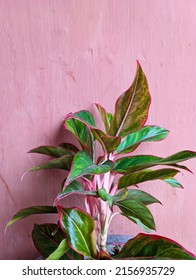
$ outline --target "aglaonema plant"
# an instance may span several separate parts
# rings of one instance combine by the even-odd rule
[[[78,143],[77,147],[71,143],[64,143],[57,146],[40,146],[30,151],[30,153],[39,153],[54,157],[45,163],[30,169],[31,172],[46,169],[61,169],[66,171],[64,180],[52,206],[33,206],[21,210],[9,221],[8,226],[21,219],[34,214],[41,214],[46,213],[57,214],[57,223],[34,225],[32,236],[35,246],[43,257],[47,259],[81,259],[85,257],[92,259],[195,259],[195,256],[176,242],[165,237],[148,233],[156,229],[153,216],[148,206],[154,203],[160,203],[160,201],[138,187],[140,183],[161,180],[175,188],[182,188],[182,184],[173,177],[182,170],[190,171],[186,166],[178,164],[196,156],[196,152],[187,150],[181,151],[164,158],[153,155],[131,154],[142,142],[159,141],[165,139],[169,132],[167,129],[154,125],[145,125],[147,118],[151,99],[146,78],[139,63],[137,63],[137,68],[134,80],[129,89],[119,96],[115,104],[114,114],[108,113],[100,104],[95,104],[103,122],[104,131],[97,127],[93,116],[87,109],[74,113],[69,113],[64,120],[63,127],[74,135]],[[130,221],[142,227],[147,233],[140,233],[135,237],[129,240],[117,254],[112,256],[108,253],[106,244],[108,231],[111,221],[117,214],[121,214]],[[86,210],[77,207],[67,208],[62,205],[63,199],[68,196],[74,197],[75,194],[83,196],[85,203]],[[101,146],[102,152],[97,154],[96,144]]]

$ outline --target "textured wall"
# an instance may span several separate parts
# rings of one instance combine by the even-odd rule
[[[1,99],[0,138],[1,142],[0,151],[1,166],[0,173],[0,259],[30,259],[35,257],[37,253],[33,246],[30,235],[33,223],[45,221],[45,217],[32,217],[17,223],[4,234],[4,227],[13,214],[21,208],[31,205],[52,204],[54,195],[58,192],[63,172],[42,172],[26,175],[21,182],[20,177],[32,166],[42,162],[44,157],[25,153],[31,148],[45,144],[57,144],[67,137],[61,126],[63,118],[68,112],[87,109],[95,113],[93,102],[98,102],[112,112],[114,107],[112,102],[131,84],[136,68],[135,59],[139,60],[148,78],[152,101],[148,123],[162,126],[170,130],[170,136],[163,142],[142,145],[139,151],[146,154],[154,153],[160,156],[165,156],[183,149],[196,150],[196,130],[195,126],[196,114],[196,80],[195,76],[196,54],[196,2],[192,0],[86,0],[17,0],[0,0],[0,93]],[[164,204],[152,207],[157,225],[157,232],[175,239],[196,254],[196,202],[195,174],[185,173],[178,176],[185,187],[184,191],[173,189],[161,182],[144,184],[143,188],[161,200]],[[136,225],[132,225],[124,218],[116,218],[112,224],[111,233],[135,235],[140,229]],[[196,162],[192,160],[186,163],[196,174]]]

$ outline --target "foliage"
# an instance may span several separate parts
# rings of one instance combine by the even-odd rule
[[[59,192],[54,201],[54,206],[35,206],[20,210],[11,220],[7,226],[11,225],[16,221],[33,214],[49,213],[57,215],[57,224],[51,224],[35,225],[32,234],[34,244],[42,256],[49,259],[82,259],[86,257],[93,259],[113,259],[107,252],[106,243],[108,230],[111,220],[117,213],[123,215],[130,221],[139,225],[147,232],[156,229],[154,218],[148,206],[154,203],[160,203],[160,201],[151,195],[137,188],[139,183],[155,180],[161,180],[173,187],[181,188],[182,186],[174,177],[181,169],[189,171],[188,167],[178,164],[196,156],[196,152],[188,151],[182,151],[164,158],[152,155],[130,155],[143,142],[159,141],[166,138],[169,131],[161,127],[153,125],[144,126],[147,119],[151,99],[146,78],[138,62],[135,78],[129,89],[119,96],[115,104],[114,114],[108,113],[101,105],[95,104],[105,127],[104,131],[98,128],[90,111],[84,110],[74,113],[69,113],[64,120],[64,128],[73,134],[78,142],[78,148],[70,143],[64,143],[58,146],[41,146],[31,150],[30,153],[44,154],[53,157],[48,162],[32,168],[30,172],[46,169],[60,169],[65,170],[66,177],[63,182]],[[151,259],[195,259],[194,255],[175,242],[164,237],[152,234],[139,234],[134,238],[129,240],[114,258]],[[75,208],[66,208],[61,205],[62,200],[68,196],[73,196],[79,194],[84,197],[86,210]],[[96,143],[101,146],[103,154],[97,155]],[[116,207],[120,210],[115,212]]]

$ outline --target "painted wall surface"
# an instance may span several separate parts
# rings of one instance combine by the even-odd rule
[[[1,161],[0,176],[0,259],[33,259],[38,255],[31,240],[31,232],[33,224],[49,221],[49,216],[31,217],[15,224],[4,234],[5,225],[15,212],[31,205],[53,204],[53,199],[58,192],[63,175],[61,171],[49,171],[27,174],[21,182],[21,176],[31,167],[43,162],[46,158],[43,156],[27,154],[27,151],[34,147],[45,144],[54,145],[67,140],[67,135],[62,127],[62,120],[67,113],[85,109],[89,110],[99,118],[92,103],[96,102],[102,104],[108,111],[113,112],[115,99],[130,86],[136,70],[136,59],[139,60],[148,78],[152,101],[148,123],[162,126],[170,130],[170,134],[164,142],[142,144],[138,151],[145,154],[155,154],[159,156],[166,156],[183,149],[196,150],[196,37],[196,1],[192,0],[77,0],[0,0],[0,111],[0,157]],[[171,188],[162,182],[145,184],[141,187],[161,200],[163,204],[151,207],[157,226],[157,233],[170,237],[181,243],[188,249],[196,254],[196,175],[185,172],[177,176],[184,186],[184,190]],[[110,233],[134,235],[140,231],[139,227],[130,223],[124,218],[117,217],[113,220]],[[196,174],[196,162],[192,159],[186,164]],[[74,201],[67,200],[67,206],[81,202],[79,197]]]

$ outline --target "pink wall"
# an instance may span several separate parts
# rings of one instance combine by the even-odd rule
[[[118,0],[114,1],[86,0],[60,0],[56,1],[48,0],[0,0],[0,67],[1,121],[0,137],[1,141],[0,208],[0,259],[30,259],[35,257],[37,253],[33,246],[30,235],[33,223],[45,221],[45,217],[34,217],[18,222],[4,234],[4,227],[13,214],[20,209],[31,205],[52,204],[54,195],[57,194],[62,177],[62,172],[40,172],[26,175],[22,182],[20,179],[24,172],[34,165],[43,162],[44,157],[25,153],[31,148],[45,144],[56,144],[62,141],[66,136],[61,126],[65,114],[83,109],[88,109],[95,113],[93,102],[97,102],[105,106],[109,111],[113,111],[113,102],[132,82],[136,67],[135,59],[139,60],[148,78],[152,99],[150,114],[148,123],[162,126],[170,130],[170,135],[164,142],[140,146],[140,152],[147,154],[153,153],[163,157],[183,149],[196,150],[196,130],[195,126],[196,114],[196,80],[195,76],[196,54],[196,2],[192,0]],[[172,238],[181,243],[188,249],[196,253],[196,190],[195,185],[196,175],[185,173],[177,176],[185,186],[185,190],[176,190],[160,182],[145,184],[143,187],[162,201],[164,206],[157,205],[152,208],[156,220],[158,233]],[[141,228],[131,224],[124,218],[116,218],[112,224],[111,233],[135,235]],[[186,163],[196,174],[196,162],[192,160]]]

